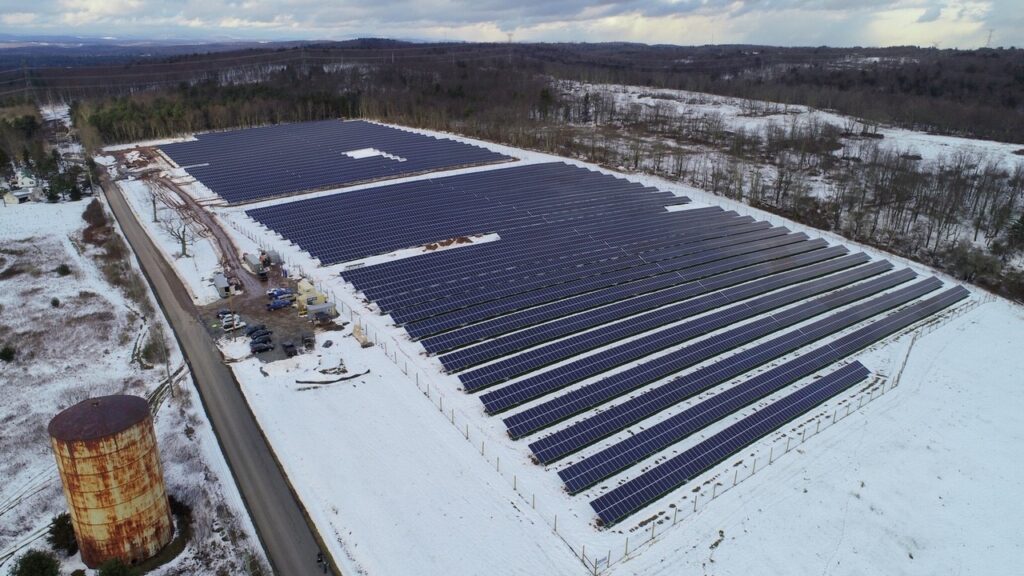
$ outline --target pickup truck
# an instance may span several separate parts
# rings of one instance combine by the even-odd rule
[[[288,300],[280,299],[274,299],[265,306],[268,311],[273,311],[284,308],[292,306],[292,302]]]

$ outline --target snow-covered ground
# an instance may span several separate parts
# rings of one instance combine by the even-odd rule
[[[14,363],[0,362],[0,479],[0,566],[18,549],[45,547],[45,528],[53,517],[67,509],[45,427],[57,412],[87,397],[117,393],[151,395],[170,370],[174,375],[175,395],[164,399],[155,420],[165,479],[170,494],[193,507],[195,537],[183,555],[154,574],[214,574],[219,569],[238,571],[246,553],[263,557],[255,533],[175,343],[155,305],[156,317],[147,317],[115,287],[108,284],[98,267],[97,249],[82,242],[83,214],[87,201],[55,204],[25,204],[0,210],[0,306],[0,344],[15,346],[17,353]],[[162,324],[170,346],[168,365],[148,366],[137,360],[137,353],[155,324]],[[67,570],[84,567],[75,556],[64,563]],[[63,277],[54,270],[63,262],[72,273]],[[237,536],[234,543],[222,539],[228,531]],[[52,297],[60,301],[56,307],[51,304]]]
[[[153,201],[150,195],[152,186],[149,182],[133,178],[127,178],[114,182],[121,190],[138,220],[143,226],[166,258],[170,261],[176,261],[174,268],[196,304],[203,305],[217,301],[220,297],[212,282],[213,273],[220,270],[220,254],[213,239],[196,234],[193,242],[187,246],[188,256],[183,257],[180,242],[169,234],[160,224],[161,220],[169,220],[173,222],[176,217],[176,211],[158,198],[156,202],[157,222],[153,222]]]
[[[335,558],[350,572],[371,574],[526,573],[584,574],[594,569],[619,574],[696,572],[730,574],[740,573],[1012,573],[1022,545],[1011,538],[1021,505],[1007,500],[1020,493],[1021,481],[1006,470],[1011,451],[1024,432],[1017,383],[1024,364],[1011,348],[1024,337],[1024,314],[1017,305],[976,296],[960,315],[915,340],[908,332],[856,355],[879,379],[819,408],[609,531],[597,529],[588,503],[602,486],[572,497],[564,493],[555,471],[565,463],[544,469],[531,463],[526,443],[509,440],[499,419],[484,416],[478,398],[458,392],[458,379],[440,372],[440,365],[337,277],[347,264],[323,267],[295,246],[250,220],[242,208],[210,207],[244,251],[258,245],[280,251],[293,275],[301,273],[334,297],[345,320],[356,320],[378,345],[359,349],[347,332],[320,334],[316,353],[265,365],[249,358],[232,364],[249,401]],[[719,204],[819,237],[819,232],[660,178],[629,175],[632,180],[693,198],[699,204]],[[556,160],[612,173],[588,164],[444,134],[521,159],[507,166]],[[358,378],[319,387],[294,380],[330,380],[316,369],[335,366],[340,358]],[[244,357],[244,341],[223,343],[228,357]],[[806,443],[785,452],[792,435],[810,429]],[[347,191],[424,178],[420,176],[342,189]],[[505,167],[464,168],[430,177],[493,169]],[[877,258],[897,259],[869,248],[856,247]],[[202,199],[206,192],[197,184],[184,187]],[[830,419],[848,406],[853,409],[833,425]],[[247,208],[295,201],[291,198],[258,203]],[[897,387],[892,387],[904,359],[908,360]],[[922,266],[899,262],[926,274],[935,274]],[[712,434],[732,421],[725,421],[705,431]],[[321,348],[325,337],[334,341],[333,348]]]
[[[593,84],[562,81],[562,89],[570,92],[607,94],[619,109],[633,105],[652,107],[662,106],[677,115],[698,116],[717,115],[724,121],[726,130],[742,129],[761,132],[770,124],[787,126],[794,122],[804,124],[812,122],[827,123],[843,128],[854,126],[859,131],[866,125],[857,118],[798,105],[782,104],[679,90],[650,88],[638,86],[605,84]],[[924,161],[933,161],[960,151],[980,158],[1010,163],[1024,161],[1014,153],[1023,147],[1017,144],[930,134],[897,128],[878,127],[877,133],[883,136],[879,145],[903,152],[920,154]],[[856,140],[845,142],[846,147],[856,147]]]

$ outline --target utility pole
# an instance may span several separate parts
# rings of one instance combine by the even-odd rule
[[[988,34],[986,44],[986,48],[990,48],[991,46],[991,42],[994,29],[990,28]]]
[[[512,60],[512,51],[511,44],[512,46],[514,32],[508,32],[507,34],[509,47],[508,50],[508,64],[511,68]]]

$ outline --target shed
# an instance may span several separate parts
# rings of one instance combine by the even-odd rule
[[[224,274],[220,272],[216,272],[213,276],[213,283],[218,293],[221,298],[227,298],[230,294],[230,285]]]
[[[33,193],[34,189],[16,189],[7,191],[3,197],[4,204],[11,205],[29,202]]]
[[[307,313],[309,317],[313,317],[319,313],[325,314],[331,317],[337,316],[336,307],[334,303],[330,302],[323,302],[325,303],[307,306]]]

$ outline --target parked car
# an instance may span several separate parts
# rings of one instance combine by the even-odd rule
[[[291,341],[286,341],[282,343],[282,348],[287,356],[290,357],[297,356],[298,352],[296,345]]]
[[[250,345],[250,349],[252,353],[256,354],[270,351],[274,349],[273,343],[254,343]]]
[[[311,334],[305,332],[302,336],[302,341],[304,348],[308,351],[314,350],[315,344],[315,337]]]
[[[280,309],[289,307],[293,304],[288,300],[279,299],[275,299],[266,305],[266,309],[269,311],[274,311]]]
[[[229,309],[223,308],[225,309],[220,309],[217,314],[218,318],[222,319],[227,316],[233,315],[236,313],[235,312]]]
[[[269,335],[273,332],[264,328],[264,329],[253,332],[248,334],[250,338],[254,339]]]
[[[272,336],[268,335],[264,335],[257,338],[252,339],[250,345],[261,344],[270,344],[272,341]]]
[[[278,287],[269,290],[268,289],[266,293],[269,299],[282,299],[286,296],[292,296],[294,299],[293,291],[289,289],[285,288]]]
[[[247,336],[251,336],[254,333],[259,331],[266,330],[266,324],[258,324],[254,325],[248,327],[245,332]]]
[[[222,327],[225,332],[231,332],[245,327],[246,323],[240,320],[233,323],[225,323]]]

